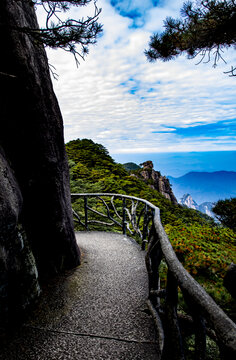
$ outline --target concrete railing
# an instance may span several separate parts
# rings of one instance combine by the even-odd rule
[[[120,194],[96,193],[88,194],[72,194],[72,204],[75,223],[89,231],[94,227],[100,229],[114,226],[116,232],[120,229],[123,233],[140,239],[141,248],[146,251],[146,263],[149,279],[149,297],[147,303],[156,325],[160,353],[162,359],[181,360],[185,359],[184,344],[186,336],[195,335],[195,359],[200,360],[205,359],[206,349],[206,338],[210,338],[218,345],[221,359],[229,360],[236,358],[236,325],[223,311],[185,269],[179,261],[173,249],[161,223],[159,208],[147,201],[139,198]],[[161,288],[159,272],[164,260],[168,268],[165,288]],[[185,303],[184,311],[178,311],[178,305],[181,294],[181,298]]]

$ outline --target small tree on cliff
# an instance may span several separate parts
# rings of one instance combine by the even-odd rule
[[[236,231],[236,198],[230,198],[232,199],[220,200],[216,203],[212,209],[212,210],[216,215],[217,219],[225,226],[230,228],[235,231]]]
[[[95,42],[101,28],[97,21],[100,10],[95,7],[94,16],[79,20],[70,19],[66,21],[59,19],[59,11],[66,11],[71,5],[80,6],[86,5],[92,0],[71,0],[67,1],[41,0],[0,0],[0,40],[3,51],[0,58],[0,85],[1,89],[0,106],[0,151],[2,168],[0,168],[0,283],[0,326],[13,313],[23,308],[38,294],[37,273],[41,277],[52,275],[65,269],[74,267],[80,263],[80,255],[75,238],[70,200],[69,171],[65,152],[62,116],[53,89],[44,45],[61,48],[72,53],[76,57],[85,55],[88,51],[87,46]],[[39,29],[35,12],[35,5],[44,7],[47,13],[45,29]],[[52,23],[53,15],[56,23]],[[76,48],[77,43],[81,48]]]
[[[102,26],[98,23],[98,19],[101,9],[97,8],[95,0],[65,0],[61,1],[55,0],[33,0],[34,6],[43,6],[46,13],[46,20],[44,28],[22,26],[24,27],[18,27],[17,30],[25,33],[38,42],[52,48],[60,48],[73,54],[78,65],[78,57],[84,59],[84,57],[88,52],[88,45],[96,43],[97,36],[102,30]],[[65,20],[61,19],[60,14],[61,12],[65,12],[69,10],[71,6],[85,6],[94,1],[94,12],[93,16],[89,16],[85,19],[70,19]]]
[[[223,54],[223,49],[236,46],[236,4],[234,0],[203,0],[197,1],[195,6],[189,1],[183,4],[181,11],[182,19],[174,19],[169,17],[164,21],[165,31],[160,34],[154,34],[151,38],[149,45],[149,49],[145,51],[148,60],[153,61],[159,59],[166,61],[173,59],[183,53],[187,53],[188,58],[192,59],[200,54],[200,61],[212,62],[215,67],[220,59],[224,61]],[[236,67],[232,66],[231,70],[227,72],[232,76],[236,76]]]

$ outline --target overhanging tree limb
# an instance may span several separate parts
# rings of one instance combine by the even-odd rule
[[[215,67],[219,61],[224,60],[223,53],[223,49],[231,47],[236,48],[236,5],[234,0],[227,1],[217,0],[212,1],[208,0],[199,1],[195,7],[192,2],[188,2],[184,3],[181,12],[182,19],[174,19],[170,17],[166,19],[164,23],[165,31],[160,34],[155,34],[151,37],[148,50],[145,50],[145,54],[150,62],[159,59],[165,61],[173,59],[185,52],[188,58],[192,59],[200,54],[201,58],[200,62],[204,61],[208,62],[212,62]],[[234,67],[228,73],[232,76],[236,76]]]
[[[96,43],[97,36],[102,32],[102,25],[98,22],[98,18],[102,10],[98,8],[94,0],[94,14],[91,16],[77,20],[73,19],[62,20],[60,16],[60,12],[65,12],[69,9],[71,5],[78,6],[84,6],[90,3],[93,0],[69,0],[65,1],[43,0],[37,0],[32,3],[35,5],[42,5],[47,14],[44,28],[15,27],[15,30],[20,31],[27,34],[37,42],[52,48],[60,48],[73,54],[77,65],[79,64],[78,56],[84,60],[85,55],[88,54],[88,45]]]

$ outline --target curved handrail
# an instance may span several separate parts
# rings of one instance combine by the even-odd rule
[[[136,197],[122,194],[110,193],[73,193],[71,195],[72,199],[76,197],[84,197],[85,201],[85,207],[84,205],[85,215],[85,223],[83,223],[78,215],[73,211],[77,221],[82,225],[88,230],[88,224],[87,209],[101,216],[105,216],[101,213],[98,213],[96,210],[92,209],[86,205],[87,199],[89,197],[96,197],[100,198],[104,197],[117,198],[125,199],[133,201],[144,204],[147,208],[146,213],[148,212],[148,207],[153,212],[156,208],[153,204],[146,200]],[[136,216],[136,211],[132,215],[127,208],[125,203],[123,201],[123,211],[122,218],[122,224],[119,223],[107,213],[107,217],[114,222],[113,224],[105,223],[101,221],[94,220],[90,222],[97,223],[103,225],[117,225],[123,228],[123,233],[126,234],[127,229],[131,235],[134,235],[127,223],[126,215],[127,213],[130,219],[132,216]],[[137,234],[141,237],[143,243],[142,247],[145,248],[146,239],[146,235],[142,236],[138,228]],[[112,206],[117,216],[117,211],[113,203]],[[134,227],[134,225],[131,219],[131,223]],[[153,219],[153,213],[152,216]]]
[[[146,205],[146,211],[151,210],[152,222],[152,227],[148,232],[148,246],[146,258],[146,263],[149,276],[149,297],[148,304],[159,330],[159,344],[160,350],[168,359],[168,348],[172,342],[176,349],[176,359],[184,359],[183,350],[181,344],[181,333],[177,313],[178,293],[178,287],[181,289],[185,300],[189,308],[192,317],[190,321],[193,321],[195,326],[199,330],[195,334],[195,351],[199,360],[204,358],[206,336],[205,335],[206,327],[204,322],[206,321],[210,328],[215,332],[210,334],[215,338],[219,346],[222,358],[229,360],[236,354],[236,325],[223,311],[192,276],[188,273],[178,259],[173,249],[166,233],[161,223],[159,208],[146,200],[127,195],[110,193],[85,193],[81,194],[72,194],[72,198],[84,197],[85,203],[85,213],[88,209],[98,214],[100,213],[94,210],[87,205],[87,198],[92,197],[103,199],[103,197],[113,198],[120,198],[124,200],[131,200],[132,205],[134,201]],[[159,266],[163,256],[164,256],[168,269],[167,285],[165,290],[160,290],[159,271]],[[123,213],[121,217],[124,222],[118,224],[123,227],[123,233],[125,233],[124,223],[126,223],[125,213],[129,213],[131,219],[138,215],[130,212],[123,201]],[[165,315],[163,315],[163,310],[160,304],[160,297],[165,297]],[[163,328],[163,318],[165,320],[165,316],[170,316],[167,323]],[[114,220],[114,225],[119,223],[110,215],[108,209],[108,218]],[[145,248],[145,238],[142,238],[142,247]],[[88,224],[88,218],[84,224],[80,221],[83,225]],[[112,203],[113,211],[117,211]]]
[[[179,286],[194,302],[201,310],[205,317],[211,324],[215,331],[218,338],[224,346],[232,349],[232,353],[236,353],[236,325],[215,302],[207,292],[202,287],[185,269],[178,259],[176,255],[161,223],[159,211],[155,211],[154,220],[155,228],[159,236],[162,251],[169,269],[174,276]]]

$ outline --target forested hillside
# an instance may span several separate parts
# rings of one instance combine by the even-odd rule
[[[212,220],[208,217],[191,209],[186,209],[179,205],[174,205],[157,191],[152,188],[140,178],[140,170],[135,170],[127,171],[121,164],[117,164],[102,145],[94,143],[92,140],[85,139],[81,140],[77,139],[66,144],[66,148],[69,160],[70,173],[71,177],[71,193],[82,192],[110,192],[136,196],[148,200],[161,209],[161,216],[163,224],[179,225],[196,223],[199,224],[213,224]]]
[[[236,234],[231,230],[227,228],[219,227],[211,218],[192,209],[184,208],[180,204],[175,205],[157,191],[150,187],[150,185],[140,178],[140,169],[127,171],[121,164],[117,164],[111,157],[106,149],[101,145],[87,139],[81,140],[77,139],[66,144],[66,148],[69,160],[71,179],[71,193],[94,192],[110,192],[130,195],[142,198],[149,201],[160,208],[162,222],[173,246],[180,260],[188,271],[199,281],[216,300],[218,303],[226,309],[231,308],[233,303],[232,299],[223,286],[223,281],[228,265],[233,262],[236,263]]]

